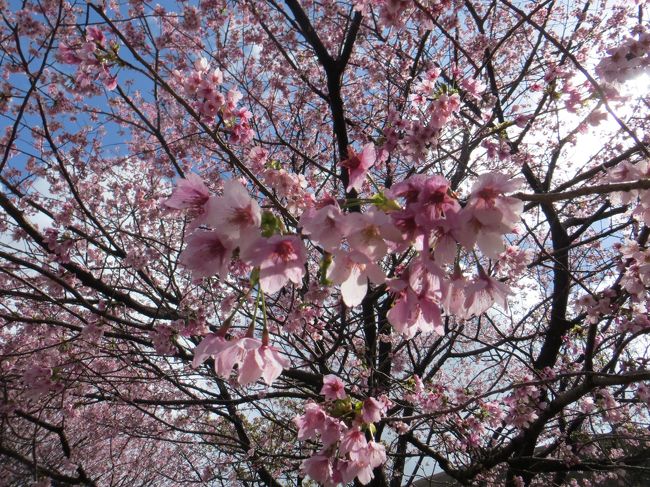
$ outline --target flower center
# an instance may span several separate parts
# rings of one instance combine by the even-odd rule
[[[370,241],[381,237],[380,228],[376,225],[369,225],[363,230],[363,234],[366,241]]]
[[[276,245],[275,254],[282,260],[286,262],[290,260],[296,259],[295,250],[293,244],[289,241],[285,240],[280,242]]]
[[[427,198],[427,203],[433,205],[437,205],[441,204],[445,202],[446,192],[446,188],[440,188],[430,193]]]
[[[250,206],[243,208],[237,208],[233,209],[231,218],[229,218],[229,222],[234,224],[243,225],[254,225],[254,222],[252,212]]]
[[[208,246],[208,252],[214,257],[220,257],[225,254],[226,249],[221,240],[215,238]]]
[[[196,207],[200,207],[204,205],[208,200],[209,196],[197,190],[191,190],[190,194],[187,197],[185,201],[188,204]]]
[[[478,194],[479,198],[487,201],[492,202],[499,196],[498,192],[492,188],[483,188]]]

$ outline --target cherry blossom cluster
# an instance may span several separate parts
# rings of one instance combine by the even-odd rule
[[[474,186],[466,204],[463,208],[451,192],[448,181],[439,176],[414,176],[394,186],[388,196],[405,200],[404,209],[390,213],[392,222],[400,231],[404,240],[413,244],[414,248],[420,251],[420,257],[413,260],[401,277],[392,281],[389,286],[396,296],[395,306],[389,312],[390,323],[407,336],[413,336],[417,331],[442,333],[441,313],[440,306],[444,306],[446,313],[462,319],[483,313],[496,302],[503,308],[507,309],[506,295],[510,292],[508,286],[488,274],[479,263],[477,276],[471,281],[466,280],[458,266],[454,265],[454,273],[448,278],[442,266],[454,264],[459,245],[471,252],[476,244],[486,257],[497,259],[504,248],[502,235],[513,230],[523,207],[521,201],[503,194],[517,188],[521,182],[499,174],[482,175]],[[433,247],[432,255],[427,251]]]
[[[194,64],[194,69],[185,74],[178,70],[173,71],[174,78],[181,85],[188,100],[192,100],[195,108],[199,114],[209,121],[218,116],[222,118],[229,132],[231,142],[245,144],[251,141],[254,133],[250,126],[251,112],[244,107],[236,107],[243,95],[237,89],[230,89],[225,94],[220,91],[220,87],[223,83],[223,73],[217,68],[212,70],[206,58],[198,58]]]
[[[391,188],[385,197],[377,197],[375,206],[364,213],[343,213],[335,200],[327,197],[301,217],[302,232],[334,256],[327,275],[333,284],[340,284],[342,298],[347,306],[357,306],[367,291],[367,279],[378,285],[386,280],[378,264],[388,251],[403,251],[411,247],[421,253],[397,278],[387,284],[396,297],[395,304],[389,313],[389,319],[397,331],[411,338],[417,331],[442,333],[440,305],[444,303],[447,312],[462,318],[483,313],[495,302],[507,309],[506,296],[510,290],[505,284],[489,275],[479,265],[478,276],[471,282],[466,281],[458,268],[449,280],[441,266],[454,263],[459,244],[471,251],[477,243],[484,255],[497,259],[504,247],[502,235],[513,230],[523,206],[520,200],[502,194],[517,189],[521,181],[498,174],[480,176],[464,208],[451,193],[449,182],[440,176],[413,176]],[[353,172],[364,166],[361,162],[351,170],[349,162],[350,182],[361,178]],[[404,208],[398,204],[399,198],[405,202]],[[381,211],[376,206],[385,206],[388,211]]]
[[[650,249],[642,248],[636,241],[627,241],[618,246],[621,254],[621,259],[619,263],[619,267],[624,273],[621,280],[621,285],[630,295],[634,303],[638,306],[647,308],[648,304],[648,288],[650,288]]]
[[[250,163],[251,169],[266,186],[274,190],[279,198],[282,198],[287,209],[293,213],[301,213],[307,208],[313,204],[313,198],[310,193],[306,192],[307,185],[308,186],[306,177],[302,174],[292,172],[288,171],[278,162],[269,157],[269,151],[260,146],[253,146],[248,153],[248,162]]]
[[[504,249],[503,234],[513,231],[522,210],[522,202],[505,194],[518,188],[521,182],[501,174],[480,175],[466,200],[460,200],[443,176],[413,175],[384,193],[340,201],[327,195],[318,201],[309,201],[299,220],[300,233],[322,249],[321,268],[324,283],[339,286],[343,303],[350,308],[360,304],[368,292],[369,282],[377,285],[386,283],[394,301],[387,320],[399,334],[408,339],[419,333],[444,334],[442,312],[464,319],[484,312],[496,302],[506,310],[509,287],[482,267],[475,249],[499,264],[503,274],[526,265],[527,253],[515,248]],[[289,283],[301,284],[308,256],[300,235],[287,234],[283,224],[271,212],[264,212],[242,184],[233,180],[224,182],[221,196],[213,196],[200,178],[192,174],[179,182],[164,206],[172,210],[185,210],[192,220],[179,261],[198,279],[214,275],[226,279],[235,261],[252,268],[250,294],[256,287],[255,314],[264,295],[276,293]],[[318,440],[323,446],[301,465],[305,474],[326,486],[357,480],[366,485],[373,477],[373,469],[386,462],[385,447],[372,439],[374,423],[383,419],[389,404],[388,398],[370,398],[360,401],[348,397],[339,377],[326,376],[321,393],[326,397],[323,404],[308,403],[304,414],[294,419],[300,440]],[[262,379],[269,387],[290,363],[278,350],[269,345],[269,335],[265,323],[261,340],[255,338],[255,317],[243,336],[230,336],[232,319],[241,302],[218,332],[206,335],[194,350],[194,368],[210,358],[218,375],[228,379],[236,369],[238,385],[244,386]],[[349,189],[361,190],[378,157],[374,144],[366,144],[359,154],[353,150],[341,165],[348,173]],[[539,390],[523,387],[516,390],[517,397],[511,398],[512,420],[522,427],[534,420]],[[388,254],[399,252],[413,256],[392,279],[387,279],[381,263]],[[444,391],[439,394],[422,389],[416,400],[427,410],[437,410],[447,401]],[[477,275],[471,280],[466,279],[456,257],[463,250],[476,257]],[[157,345],[169,352],[171,330],[160,330]],[[477,428],[469,423],[460,426],[468,431],[466,440],[470,446],[479,439],[469,431]],[[369,205],[362,211],[345,211],[346,207]]]
[[[373,469],[383,464],[386,460],[385,446],[372,439],[375,431],[374,423],[382,419],[391,403],[385,396],[377,398],[370,397],[362,401],[348,397],[341,379],[334,375],[325,375],[321,394],[326,398],[323,404],[307,403],[304,414],[294,418],[294,422],[298,429],[298,439],[302,441],[321,439],[322,448],[300,464],[302,471],[314,480],[325,486],[333,486],[350,482],[356,478],[364,486],[374,478]]]
[[[647,160],[634,164],[625,161],[615,167],[608,172],[608,180],[615,183],[624,182],[630,182],[650,178],[650,164]],[[616,203],[625,204],[636,203],[636,207],[633,213],[646,225],[650,225],[650,190],[642,190],[637,190],[615,193],[612,196]]]
[[[522,274],[530,263],[534,253],[532,249],[522,249],[516,246],[507,246],[505,251],[499,256],[499,259],[495,267],[497,274],[502,275],[503,277],[510,276],[508,277],[518,276]]]
[[[284,198],[286,202],[286,206],[289,211],[301,213],[307,207],[311,201],[308,195],[305,191],[306,181],[304,176],[289,172],[284,169],[276,169],[271,167],[262,172],[262,176],[264,183],[274,190],[279,197]]]
[[[240,339],[227,340],[221,334],[210,334],[201,341],[194,351],[193,367],[197,367],[209,357],[214,358],[214,367],[217,374],[224,378],[228,378],[236,365],[238,372],[237,382],[243,386],[253,383],[262,378],[269,387],[280,375],[283,369],[289,366],[289,361],[280,354],[278,350],[268,344],[268,336],[264,333],[264,338],[260,340],[246,336]]]
[[[512,394],[504,399],[504,403],[510,408],[505,418],[507,422],[519,428],[523,428],[527,427],[538,418],[538,411],[546,407],[546,404],[540,400],[541,396],[541,389],[534,385],[526,385],[517,387],[513,390]],[[523,377],[523,382],[533,382],[533,375],[527,375]]]
[[[403,22],[403,15],[404,11],[411,7],[413,3],[412,0],[383,0],[381,3],[382,7],[380,14],[380,18],[383,23],[388,26],[401,26]]]
[[[388,26],[401,26],[403,21],[402,16],[405,10],[411,8],[413,4],[413,0],[354,0],[354,9],[365,15],[369,12],[371,8],[380,8],[380,19],[382,23]]]
[[[411,391],[404,396],[406,400],[413,404],[417,404],[421,410],[428,413],[439,411],[449,404],[448,388],[441,384],[424,384],[419,376],[415,375],[409,379],[408,384]]]
[[[414,375],[407,382],[408,393],[404,395],[404,399],[425,413],[439,413],[447,409],[451,411],[458,405],[473,402],[474,397],[468,389],[461,387],[452,388],[440,383],[423,382],[419,376]],[[505,401],[485,401],[478,398],[477,403],[479,407],[471,416],[462,417],[449,414],[443,416],[444,419],[454,421],[459,429],[463,431],[463,435],[458,438],[457,443],[458,448],[465,450],[477,447],[485,436],[487,427],[494,428],[501,427],[506,419],[507,413],[503,405],[510,406],[515,404],[516,400],[509,402]],[[391,425],[400,434],[404,434],[409,430],[409,426],[402,422],[395,422]],[[520,393],[519,398],[528,404],[528,396]]]
[[[164,204],[168,209],[185,210],[195,219],[190,226],[195,230],[186,238],[186,247],[180,256],[180,262],[190,270],[195,279],[215,275],[225,279],[235,250],[241,261],[256,268],[256,279],[259,285],[258,297],[263,299],[263,293],[276,293],[290,281],[296,284],[300,283],[304,273],[305,251],[300,238],[294,235],[273,235],[279,228],[279,221],[269,214],[263,214],[258,204],[240,183],[232,180],[225,182],[222,197],[211,196],[208,189],[199,177],[192,174],[179,182],[172,195]],[[262,341],[253,338],[254,321],[245,337],[226,339],[230,321],[218,333],[205,338],[195,350],[194,367],[198,366],[209,357],[213,357],[217,374],[225,378],[229,377],[234,367],[238,366],[238,383],[244,386],[262,377],[269,386],[289,363],[268,343],[268,335],[265,328]],[[160,343],[170,343],[164,332]]]
[[[392,112],[389,116],[390,125],[383,131],[386,139],[386,150],[390,152],[397,148],[409,159],[415,162],[419,162],[425,160],[430,149],[438,144],[438,139],[442,128],[446,125],[450,118],[460,107],[460,96],[456,93],[447,92],[446,85],[438,85],[436,81],[439,75],[439,71],[434,69],[427,72],[423,81],[414,87],[414,95],[412,100],[413,112],[408,118],[400,118],[398,114]]]
[[[452,0],[430,0],[423,2],[416,8],[416,3],[412,0],[354,0],[354,9],[366,15],[372,7],[379,8],[379,19],[382,24],[387,27],[395,27],[399,28],[403,27],[411,15],[413,15],[413,23],[420,26],[423,29],[430,29],[434,27],[431,19],[439,16],[450,9],[453,4]],[[423,5],[425,9],[421,9]]]
[[[157,353],[164,355],[173,355],[175,350],[174,341],[174,337],[176,334],[176,330],[171,326],[163,324],[159,324],[150,333],[150,338]]]
[[[650,32],[642,30],[638,33],[637,38],[628,38],[620,45],[607,51],[608,56],[602,59],[596,68],[596,72],[605,80],[611,82],[624,82],[643,72],[647,72],[650,67]]]
[[[22,377],[22,381],[29,391],[28,392],[27,397],[34,400],[42,396],[51,392],[60,392],[64,387],[62,383],[56,380],[55,374],[52,368],[40,365],[32,365],[25,370]]]
[[[48,228],[44,230],[45,241],[49,249],[54,255],[56,261],[63,264],[70,262],[70,252],[74,245],[74,241],[69,238],[59,236],[59,232],[54,228]]]
[[[275,293],[290,281],[296,284],[300,283],[304,272],[305,250],[300,238],[295,235],[273,235],[274,228],[268,236],[262,237],[260,227],[263,217],[259,204],[253,199],[239,182],[230,180],[224,183],[223,196],[217,197],[211,196],[205,184],[194,174],[181,181],[172,195],[164,204],[169,209],[188,209],[197,216],[192,225],[195,230],[186,239],[187,246],[180,256],[180,261],[190,270],[195,278],[217,275],[222,278],[226,277],[234,250],[238,247],[240,260],[259,268],[259,277],[260,289],[267,293]],[[269,217],[265,225],[277,225],[278,221],[271,214],[264,214]]]
[[[596,400],[595,404],[601,412],[604,419],[611,423],[617,423],[623,420],[624,416],[624,412],[622,411],[620,403],[616,400],[609,389],[605,388],[601,388],[594,392],[594,396]]]
[[[611,314],[612,308],[612,299],[615,294],[612,289],[606,289],[601,293],[594,295],[585,295],[577,299],[576,302],[578,308],[586,313],[588,323],[596,323],[599,321],[600,317]]]
[[[84,38],[70,43],[59,42],[58,56],[63,63],[77,65],[77,70],[75,80],[78,89],[83,92],[88,90],[94,81],[100,80],[108,90],[114,90],[117,86],[117,78],[110,73],[110,68],[119,62],[117,56],[119,45],[115,42],[108,43],[104,34],[98,27],[88,27]]]
[[[472,253],[476,244],[485,256],[498,260],[504,249],[502,235],[514,229],[522,209],[521,201],[503,194],[517,189],[521,181],[495,173],[480,176],[463,207],[451,189],[448,181],[440,176],[415,175],[395,185],[385,195],[380,193],[365,201],[372,205],[364,212],[344,212],[336,199],[327,196],[306,210],[300,219],[303,234],[326,251],[322,264],[327,282],[340,286],[342,300],[349,308],[359,305],[366,294],[369,281],[375,284],[386,283],[386,277],[380,263],[389,252],[400,252],[413,248],[419,253],[397,277],[388,282],[388,289],[394,294],[394,305],[388,313],[388,319],[396,331],[409,339],[419,332],[443,334],[442,311],[461,319],[482,314],[495,303],[507,310],[508,285],[488,274],[477,260],[477,276],[468,281],[455,261],[461,247]],[[216,275],[226,279],[235,250],[240,261],[257,269],[260,292],[273,294],[290,282],[299,285],[304,274],[306,250],[299,235],[283,235],[282,225],[270,212],[263,215],[258,204],[240,183],[232,181],[225,182],[222,196],[214,197],[198,176],[191,175],[181,181],[165,204],[169,209],[187,210],[194,219],[191,226],[194,230],[186,239],[186,247],[180,256],[180,262],[190,270],[195,279]],[[351,150],[349,159],[341,164],[349,173],[349,188],[358,188],[377,158],[374,146],[368,143],[359,155]],[[504,259],[517,262],[524,258],[512,250]],[[217,366],[224,376],[231,372],[233,366]],[[445,266],[453,266],[453,274],[448,277]],[[246,353],[241,349],[238,356],[244,357]]]
[[[649,383],[640,383],[637,387],[636,393],[639,399],[644,402],[648,405],[650,405],[650,385],[647,384]]]
[[[498,141],[494,141],[489,139],[485,139],[481,144],[481,147],[485,148],[487,157],[491,160],[495,160],[504,161],[510,159],[510,149],[505,141],[500,139]]]
[[[490,0],[384,0],[257,2],[233,0],[82,2],[2,0],[0,106],[7,122],[1,135],[0,355],[2,439],[0,477],[12,484],[86,483],[237,484],[250,479],[279,484],[400,484],[431,475],[431,462],[465,483],[523,485],[558,482],[599,484],[598,469],[633,470],[648,443],[650,296],[650,190],[617,190],[646,187],[650,165],[642,156],[650,125],[644,93],[616,85],[649,72],[648,0],[582,2],[589,8],[566,8],[570,2],[494,2]],[[182,176],[173,190],[165,186],[176,170]],[[590,68],[602,83],[583,77]]]
[[[346,189],[349,192],[351,189],[362,190],[362,185],[370,168],[375,164],[377,157],[374,144],[370,143],[365,145],[361,153],[357,154],[352,147],[348,147],[348,159],[340,163],[340,166],[346,168],[349,176],[349,182]]]

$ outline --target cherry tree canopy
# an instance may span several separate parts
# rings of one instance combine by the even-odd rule
[[[463,485],[568,485],[614,477],[632,483],[643,477],[650,461],[650,296],[650,92],[650,33],[646,0],[187,0],[156,3],[142,0],[0,0],[0,451],[3,485],[215,485],[367,485],[400,487],[442,470]]]

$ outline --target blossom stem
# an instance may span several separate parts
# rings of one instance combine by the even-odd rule
[[[258,292],[256,296],[255,303],[252,320],[246,332],[246,337],[252,338],[254,334],[256,318],[259,305],[260,298],[260,294],[264,295],[258,285]]]
[[[378,185],[376,183],[370,173],[369,172],[366,176],[367,178],[375,189],[376,192],[381,193],[382,191]]]
[[[230,328],[233,319],[235,315],[239,310],[242,306],[244,301],[249,297],[252,291],[253,287],[251,286],[243,296],[238,300],[237,304],[233,310],[230,314],[224,321],[222,325],[218,330],[217,334],[224,337]]]
[[[263,321],[263,336],[262,341],[264,345],[268,344],[268,336],[267,315],[265,299],[265,295],[262,291],[261,294],[262,311]]]
[[[346,208],[354,206],[357,206],[361,204],[370,204],[374,203],[374,200],[366,198],[353,198],[345,200],[345,202],[340,205],[342,208]]]

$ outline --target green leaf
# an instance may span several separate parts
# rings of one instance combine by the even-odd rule
[[[281,219],[272,213],[268,211],[264,211],[262,214],[261,225],[261,235],[267,238],[272,236],[276,234],[282,234],[285,229],[284,225]]]
[[[332,283],[327,277],[327,272],[333,261],[331,253],[325,253],[322,258],[319,267],[320,284],[326,286],[332,285]]]
[[[394,211],[398,211],[402,209],[398,202],[395,200],[387,198],[383,192],[380,192],[372,196],[371,200],[372,204],[376,206],[379,209],[386,212]]]

